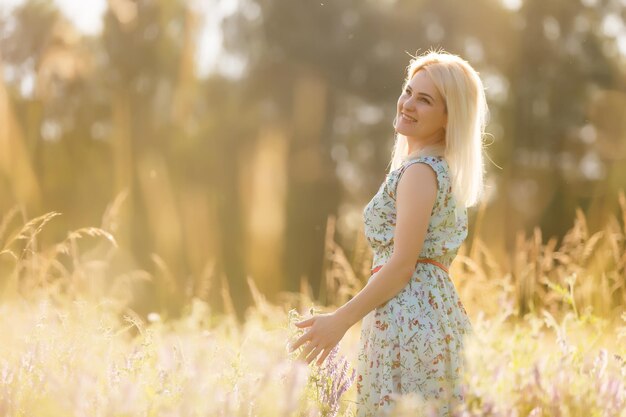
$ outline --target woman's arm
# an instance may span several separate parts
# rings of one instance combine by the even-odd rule
[[[394,251],[390,259],[355,297],[332,313],[317,315],[296,324],[300,327],[312,327],[304,334],[289,349],[294,350],[304,343],[309,342],[300,356],[309,363],[322,353],[318,363],[322,363],[330,352],[339,342],[347,330],[372,310],[395,296],[406,286],[412,275],[424,241],[433,207],[437,196],[437,181],[436,174],[429,165],[421,163],[409,165],[400,177],[396,192],[396,226],[394,234]]]
[[[397,215],[394,236],[394,251],[390,259],[355,297],[335,311],[338,318],[350,327],[360,320],[372,310],[396,296],[408,283],[414,271],[417,260],[422,249],[430,218],[437,194],[437,181],[436,174],[429,165],[422,163],[415,163],[406,168],[397,185],[396,200]]]

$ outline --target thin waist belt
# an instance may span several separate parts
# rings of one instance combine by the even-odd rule
[[[429,263],[434,265],[438,267],[444,271],[444,272],[448,273],[448,268],[446,267],[442,264],[441,263],[429,258],[421,258],[417,260],[417,263]],[[378,265],[371,270],[372,275],[380,270],[383,266],[384,265]]]

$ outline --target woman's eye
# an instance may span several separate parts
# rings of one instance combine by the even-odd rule
[[[421,100],[426,103],[429,104],[431,103],[427,100],[427,99],[422,97]]]

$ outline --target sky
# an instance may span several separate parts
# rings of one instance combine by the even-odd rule
[[[106,0],[53,0],[65,16],[82,32],[86,34],[96,34],[102,29],[102,16],[106,8]],[[24,2],[24,0],[0,0],[0,3],[3,13],[10,10],[16,6]]]
[[[240,58],[225,53],[222,49],[222,35],[220,29],[220,23],[222,19],[237,10],[239,0],[215,0],[209,1],[191,0],[192,7],[200,13],[203,19],[203,23],[199,31],[197,48],[196,69],[198,76],[204,77],[212,73],[216,73],[235,78],[241,74],[245,66],[245,62]],[[102,29],[102,20],[107,7],[107,0],[53,0],[57,5],[59,9],[73,24],[79,31],[87,35],[97,35]],[[25,1],[24,0],[0,0],[0,11],[4,14]]]

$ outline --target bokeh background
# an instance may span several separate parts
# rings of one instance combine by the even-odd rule
[[[137,311],[177,311],[194,296],[225,309],[223,293],[228,288],[240,317],[251,302],[248,278],[271,300],[309,284],[313,294],[323,300],[330,269],[329,252],[339,251],[362,279],[371,265],[362,233],[362,209],[383,181],[392,152],[395,105],[410,56],[438,47],[465,57],[482,75],[492,116],[486,140],[488,195],[482,206],[470,210],[470,239],[477,234],[498,260],[512,260],[520,234],[541,230],[538,240],[561,239],[572,226],[579,206],[591,230],[601,228],[610,214],[618,213],[618,192],[626,186],[626,4],[625,0],[197,0],[1,0],[0,7],[0,209],[3,214],[18,210],[23,221],[50,212],[61,212],[40,232],[38,245],[44,247],[65,238],[68,231],[95,225],[113,234],[120,247],[106,260],[107,274],[126,274],[141,271],[159,279],[138,281],[134,300]],[[81,257],[100,259],[108,243],[95,239],[81,247]]]

